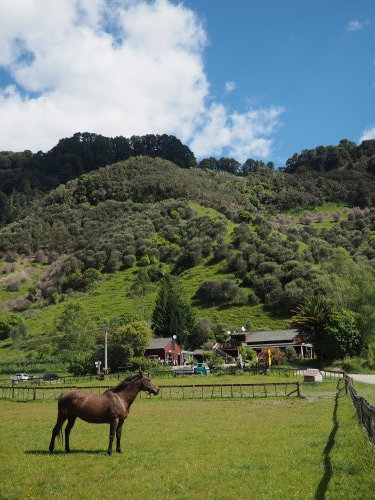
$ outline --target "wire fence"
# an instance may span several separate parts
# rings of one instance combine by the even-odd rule
[[[371,443],[375,446],[375,407],[370,405],[366,399],[358,394],[355,389],[353,385],[353,379],[345,373],[345,382],[346,392],[349,393],[355,407],[358,419],[360,423],[366,431],[369,439]]]
[[[164,399],[192,399],[233,398],[278,397],[301,396],[300,382],[276,382],[270,383],[248,384],[244,383],[236,384],[201,384],[179,385],[164,385],[160,386],[159,398]],[[61,394],[72,389],[83,389],[97,394],[101,394],[111,387],[109,386],[98,385],[94,386],[56,386],[52,387],[48,386],[36,386],[32,387],[28,386],[0,386],[0,395],[1,399],[7,399],[16,401],[49,400],[58,399]],[[140,392],[139,398],[151,398],[151,395]]]

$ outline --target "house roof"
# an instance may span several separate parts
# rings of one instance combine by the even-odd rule
[[[172,342],[173,339],[171,337],[165,338],[160,338],[153,338],[150,344],[147,349],[161,349],[165,348],[168,344]],[[177,342],[176,343],[178,346]]]
[[[246,342],[248,345],[253,344],[265,343],[280,342],[292,342],[298,335],[298,331],[295,329],[290,329],[286,330],[268,330],[255,332],[251,334],[250,338]]]

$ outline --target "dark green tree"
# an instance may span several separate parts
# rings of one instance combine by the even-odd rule
[[[136,272],[136,277],[132,284],[130,288],[130,295],[134,295],[139,297],[141,301],[141,316],[143,320],[145,317],[145,301],[146,297],[151,291],[151,282],[149,274],[147,268],[141,268]]]
[[[146,349],[150,343],[152,338],[152,332],[148,324],[143,321],[135,321],[122,325],[118,326],[108,333],[109,362],[112,369],[116,369],[120,366],[126,365],[132,356],[143,356]]]
[[[186,347],[190,342],[192,330],[195,322],[193,310],[190,305],[182,295],[177,278],[167,274],[162,281],[159,289],[152,315],[152,327],[156,336],[165,337],[176,335],[179,343]]]
[[[77,354],[94,349],[95,337],[93,333],[93,326],[80,304],[73,302],[65,305],[64,309],[58,317],[56,322],[55,339],[55,351],[59,358],[65,361],[71,361]]]

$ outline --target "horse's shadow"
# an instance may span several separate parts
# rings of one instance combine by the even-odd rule
[[[74,449],[76,450],[71,450],[68,454],[66,451],[62,450],[55,450],[52,455],[64,455],[71,454],[69,455],[78,454],[93,454],[102,455],[100,454],[107,455],[106,451],[102,450],[79,449],[78,449]],[[25,450],[24,453],[30,455],[50,455],[50,452],[47,450],[38,450],[34,449],[36,450]]]

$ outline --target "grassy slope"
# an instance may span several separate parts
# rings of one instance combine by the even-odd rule
[[[103,322],[124,312],[142,313],[142,303],[139,297],[129,296],[128,292],[137,268],[134,267],[123,271],[119,271],[105,277],[94,290],[87,293],[77,293],[71,298],[64,302],[47,306],[41,309],[31,309],[25,313],[26,323],[29,334],[35,336],[48,335],[53,332],[55,320],[69,300],[78,300],[91,319],[97,323]],[[239,306],[203,308],[193,302],[197,318],[208,318],[215,322],[226,324],[230,327],[236,328],[249,321],[258,329],[287,328],[288,324],[285,319],[272,317],[265,311],[261,305],[253,306]],[[200,283],[205,280],[223,279],[233,277],[226,270],[223,263],[210,263],[210,258],[203,261],[196,266],[184,272],[180,277],[182,288],[187,298],[192,299]],[[30,285],[35,282],[37,275],[33,275],[28,282],[24,283],[19,292],[8,292],[1,287],[2,301],[13,299],[25,293]],[[198,215],[207,215],[213,218],[226,218],[214,209],[204,207],[194,202],[190,202],[190,205]],[[0,361],[11,360],[25,357],[26,352],[15,349],[0,349]],[[145,298],[145,317],[150,318],[157,289],[155,285],[152,292]],[[227,240],[230,240],[231,234],[236,225],[227,219]]]
[[[56,402],[17,403],[1,402],[0,417],[3,424],[0,429],[0,475],[2,497],[7,499],[30,498],[135,498],[276,498],[310,499],[317,498],[372,498],[375,487],[374,471],[375,460],[364,434],[356,422],[352,405],[342,386],[335,405],[336,385],[332,383],[319,389],[310,398],[299,400],[162,400],[158,398],[136,400],[123,432],[124,454],[107,457],[104,453],[108,438],[108,425],[91,425],[78,420],[72,432],[71,441],[72,453],[66,456],[58,445],[56,455],[49,456],[47,451],[50,433],[56,417]]]

